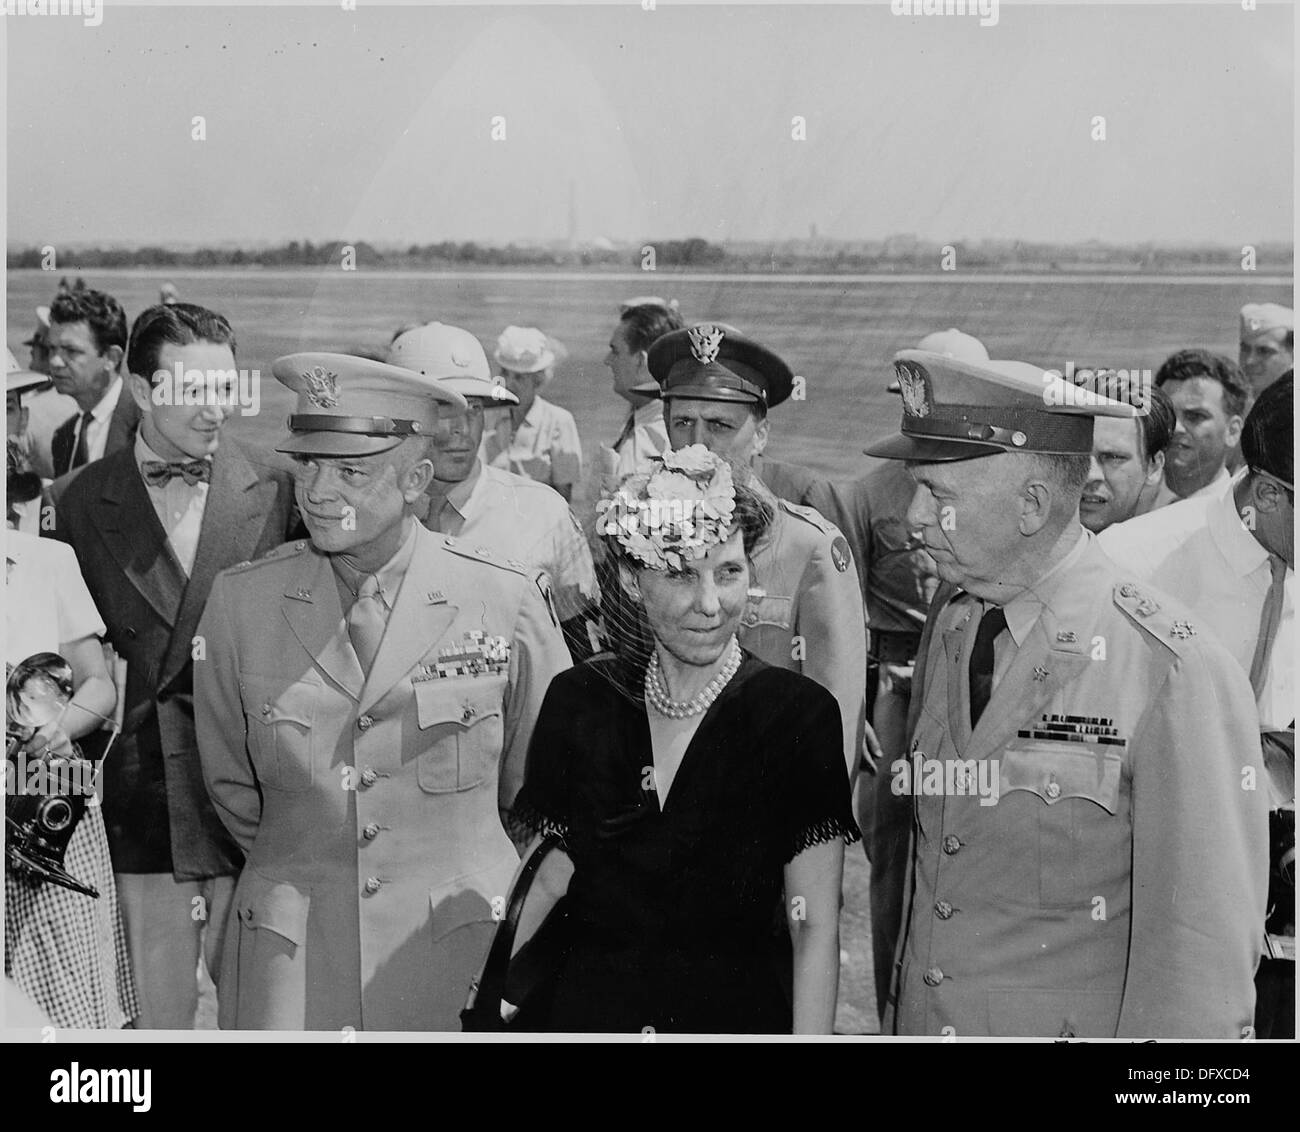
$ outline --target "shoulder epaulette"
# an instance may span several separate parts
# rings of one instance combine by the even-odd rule
[[[259,559],[244,561],[228,568],[229,571],[242,571],[256,568],[260,566],[299,554],[306,550],[308,545],[307,540],[296,540],[282,544],[269,551]]]
[[[518,559],[505,559],[486,546],[476,544],[471,540],[462,540],[457,537],[444,535],[443,539],[446,549],[460,556],[487,564],[525,576],[530,576],[536,572]]]
[[[1142,586],[1128,581],[1115,585],[1113,592],[1114,604],[1148,634],[1175,653],[1181,653],[1187,642],[1199,634],[1195,623],[1186,616],[1186,611],[1167,608]]]

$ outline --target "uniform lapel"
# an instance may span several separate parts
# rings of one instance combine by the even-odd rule
[[[327,556],[308,549],[301,557],[302,568],[285,589],[282,601],[282,610],[286,620],[302,646],[324,672],[354,699],[360,699],[364,680],[359,660],[350,643],[335,581]]]
[[[109,551],[125,575],[168,625],[175,623],[186,583],[185,574],[171,551],[164,531],[134,460],[133,450],[121,449],[103,462],[104,476],[101,499],[104,506],[93,511],[88,519],[98,528]]]
[[[456,618],[459,608],[447,602],[441,591],[446,586],[445,559],[448,552],[442,551],[435,536],[417,524],[416,545],[388,621],[386,630],[360,698],[359,709],[364,712],[376,703],[430,651],[445,634]]]
[[[1048,600],[1004,676],[998,683],[963,756],[969,760],[988,757],[1014,737],[1017,730],[1034,721],[1048,702],[1089,665],[1093,625],[1098,615],[1097,605],[1100,591],[1087,579],[1107,576],[1103,572],[1091,567],[1085,556],[1074,568],[1069,579],[1057,579]]]
[[[160,672],[161,687],[183,668],[191,649],[190,635],[202,612],[216,574],[221,570],[251,558],[259,542],[266,516],[266,507],[257,490],[260,479],[239,448],[228,441],[223,441],[213,458],[212,476],[203,515],[194,564],[177,617],[176,626]]]

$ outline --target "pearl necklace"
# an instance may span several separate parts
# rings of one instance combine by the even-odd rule
[[[683,719],[705,712],[712,704],[737,672],[742,658],[741,650],[734,636],[729,645],[727,658],[722,668],[708,684],[691,700],[684,702],[675,701],[669,697],[659,664],[657,651],[652,653],[646,673],[645,684],[645,697],[658,714],[673,719]]]

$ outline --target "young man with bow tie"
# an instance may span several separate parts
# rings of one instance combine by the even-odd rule
[[[107,639],[127,666],[123,735],[105,763],[103,808],[141,1004],[140,1028],[191,1029],[199,996],[196,969],[201,945],[213,973],[227,907],[243,855],[216,816],[202,783],[195,735],[192,685],[195,630],[217,572],[280,545],[297,525],[290,474],[263,464],[224,433],[235,402],[230,389],[207,389],[200,403],[174,404],[176,398],[155,396],[157,383],[196,369],[235,381],[235,334],[224,316],[190,303],[148,308],[137,320],[129,337],[127,390],[142,416],[135,442],[76,472],[58,494],[54,535],[73,546],[84,578],[108,629]]]

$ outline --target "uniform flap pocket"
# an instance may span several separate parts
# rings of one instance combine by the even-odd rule
[[[999,772],[999,796],[1015,790],[1025,790],[1036,794],[1050,806],[1070,797],[1093,801],[1112,814],[1117,813],[1122,762],[1119,755],[1092,744],[1043,741],[1030,741],[1008,748],[1002,753]]]
[[[792,597],[766,596],[751,601],[747,604],[741,623],[748,628],[760,625],[769,625],[784,629],[791,628]]]
[[[486,719],[500,716],[505,677],[478,677],[472,678],[422,680],[414,684],[418,725],[421,729],[443,724],[454,724],[467,729]]]
[[[320,686],[316,683],[304,681],[290,682],[280,679],[266,677],[244,676],[240,679],[241,694],[247,715],[268,725],[280,722],[293,722],[305,727],[311,727]]]
[[[289,883],[271,880],[245,867],[239,883],[235,902],[237,915],[242,926],[251,930],[265,929],[274,932],[297,946],[301,946],[305,940],[310,900],[310,894]]]

